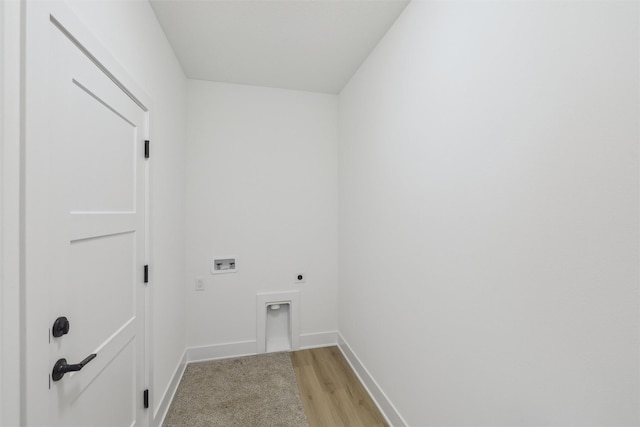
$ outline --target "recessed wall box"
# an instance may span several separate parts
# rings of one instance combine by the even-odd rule
[[[235,273],[237,270],[236,257],[215,257],[212,262],[211,267],[211,274],[216,274]]]

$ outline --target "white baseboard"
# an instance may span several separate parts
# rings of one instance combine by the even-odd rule
[[[256,354],[256,340],[249,340],[247,341],[243,341],[196,347],[191,347],[186,349],[187,357],[187,363],[211,360],[252,355]]]
[[[255,340],[243,341],[188,348],[186,349],[187,359],[187,363],[228,358],[245,356],[257,354],[257,346]],[[338,335],[337,331],[303,334],[299,336],[300,349],[307,349],[337,345],[338,339]]]
[[[299,341],[300,345],[300,349],[308,349],[324,347],[333,346],[337,345],[338,341],[338,331],[328,331],[330,332],[325,332],[305,334],[301,334]]]
[[[384,416],[389,424],[393,427],[406,427],[407,423],[405,421],[374,379],[350,347],[342,335],[338,332],[338,346],[344,356],[373,400]]]
[[[187,351],[185,350],[171,378],[169,385],[165,391],[159,405],[155,409],[151,425],[155,427],[161,427],[181,380],[187,365]]]

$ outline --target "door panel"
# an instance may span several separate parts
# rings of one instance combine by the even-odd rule
[[[72,241],[112,235],[120,233],[133,232],[136,230],[136,215],[131,213],[111,213],[107,214],[93,213],[83,213],[73,212],[73,220],[70,225],[70,239]]]
[[[50,27],[49,74],[49,123],[51,135],[48,147],[49,163],[46,172],[49,180],[48,245],[50,277],[49,296],[51,324],[58,316],[66,316],[70,323],[69,334],[51,339],[49,361],[51,368],[61,357],[71,364],[80,362],[92,353],[97,356],[79,371],[68,373],[58,381],[51,381],[49,402],[51,425],[68,426],[122,426],[143,425],[142,392],[144,388],[144,346],[145,288],[142,269],[145,257],[145,176],[144,141],[146,137],[147,113],[126,94],[100,66],[57,26],[52,23]]]
[[[130,232],[94,238],[72,241],[70,247],[70,257],[75,264],[71,270],[70,291],[83,304],[75,304],[73,317],[83,321],[74,323],[73,336],[69,336],[69,341],[82,342],[82,348],[96,348],[122,326],[135,316],[135,290],[131,283],[135,283],[136,276],[135,253],[135,234]],[[81,360],[84,356],[81,351],[72,357]]]
[[[79,383],[73,384],[73,380],[65,384],[63,393],[67,393],[65,400],[70,407],[60,413],[64,416],[60,421],[61,425],[82,425],[91,419],[91,426],[129,426],[134,425],[136,415],[135,404],[129,397],[136,387],[134,378],[126,374],[134,367],[128,366],[134,358],[135,349],[131,340],[113,360],[110,365],[111,375],[116,375],[115,379],[104,375],[98,375],[91,384],[91,389],[87,391],[87,384]],[[114,382],[120,385],[121,389],[125,389],[129,392],[114,395],[112,389]],[[109,405],[93,405],[95,401],[111,402]],[[113,407],[119,408],[114,412]]]
[[[70,163],[72,199],[70,209],[77,212],[135,212],[135,183],[137,126],[114,107],[106,103],[99,95],[91,94],[73,80],[70,90],[72,97],[70,101],[70,110],[65,113],[72,117],[82,117],[82,122],[73,123],[70,130],[72,137],[68,139],[70,152],[73,158],[79,160]]]

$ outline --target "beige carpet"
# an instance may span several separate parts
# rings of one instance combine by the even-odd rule
[[[253,356],[189,364],[186,369],[173,401],[164,422],[164,427],[230,427],[235,426],[250,427],[254,426],[266,427],[270,426],[291,427],[308,426],[299,394],[294,371],[288,353],[271,353]]]

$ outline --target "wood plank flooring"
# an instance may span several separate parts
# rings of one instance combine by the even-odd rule
[[[389,426],[356,376],[338,348],[334,346],[308,350],[303,350],[290,353],[301,398],[310,427],[338,427],[342,426],[355,427]]]

